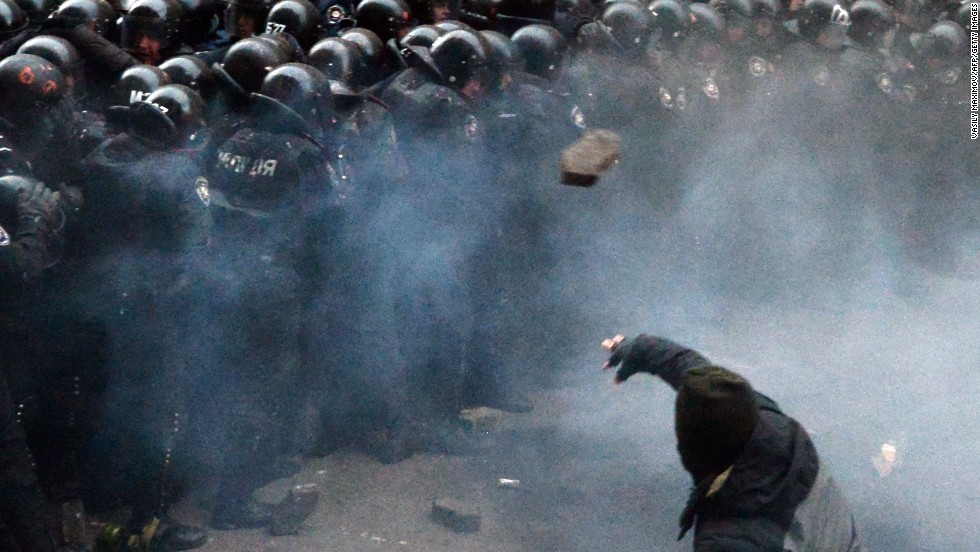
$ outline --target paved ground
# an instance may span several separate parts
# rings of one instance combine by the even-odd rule
[[[644,549],[683,550],[685,546],[671,544],[676,511],[681,507],[686,485],[677,465],[670,464],[670,449],[659,460],[637,457],[628,451],[626,443],[611,444],[604,452],[567,434],[556,421],[585,402],[611,397],[587,397],[570,387],[537,393],[537,409],[531,414],[509,415],[495,431],[460,435],[461,454],[445,455],[420,454],[390,466],[355,452],[339,452],[324,458],[308,460],[299,475],[269,485],[260,492],[262,500],[277,501],[292,484],[317,483],[322,495],[318,507],[299,535],[273,538],[262,531],[215,531],[204,551],[280,550],[293,552],[316,551],[548,551],[597,549],[619,541],[613,549],[633,549],[639,538],[653,531],[664,535],[663,541]],[[480,513],[482,522],[479,532],[460,535],[431,519],[432,500],[449,497]],[[519,479],[518,489],[499,487],[499,478]],[[194,520],[194,510],[185,506],[184,519]],[[635,403],[644,399],[638,394],[626,398]],[[601,376],[596,374],[596,383],[602,385]]]
[[[676,521],[686,496],[688,482],[677,461],[670,426],[671,392],[657,380],[630,381],[630,386],[614,386],[583,359],[582,370],[570,372],[562,385],[535,393],[535,412],[510,416],[495,432],[474,434],[459,441],[460,454],[442,455],[422,454],[390,466],[360,454],[342,451],[323,458],[307,460],[300,475],[271,484],[260,492],[264,500],[277,501],[292,484],[317,483],[322,495],[317,509],[298,535],[274,538],[261,531],[214,531],[204,551],[365,552],[386,551],[464,552],[690,550],[690,537],[676,543]],[[802,386],[782,394],[794,410],[809,405],[807,415],[801,415],[850,498],[871,550],[969,552],[980,539],[980,487],[975,476],[976,436],[956,435],[955,424],[924,430],[918,418],[934,419],[928,404],[906,405],[908,412],[890,416],[908,419],[905,433],[893,434],[900,462],[892,473],[883,478],[871,462],[888,433],[852,417],[892,406],[891,399],[842,386],[836,396],[810,397],[816,390]],[[458,534],[434,522],[429,516],[434,498],[452,498],[481,513],[483,526],[474,534]],[[958,393],[950,389],[947,404],[932,405],[934,411],[971,403],[969,385]],[[518,489],[498,488],[498,478],[520,479]],[[895,386],[891,392],[909,399],[915,390]],[[771,379],[757,369],[742,367],[762,382]],[[823,401],[828,408],[813,407]]]

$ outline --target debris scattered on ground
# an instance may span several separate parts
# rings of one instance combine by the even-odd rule
[[[465,429],[476,432],[486,432],[493,431],[499,428],[503,420],[507,414],[502,411],[487,407],[478,407],[476,408],[462,410],[459,415],[459,419]]]
[[[619,159],[621,154],[621,138],[611,131],[596,129],[587,131],[580,139],[563,151],[560,161],[561,182],[567,185],[585,187],[593,186],[597,182],[599,177]]]
[[[386,543],[391,542],[403,546],[408,544],[408,542],[404,540],[393,541],[389,541],[389,539],[372,534],[368,532],[363,532],[359,534],[361,538],[370,540],[370,541],[378,543]]]
[[[479,530],[481,523],[481,515],[474,509],[469,507],[458,501],[451,499],[435,499],[432,503],[432,517],[436,522],[457,532],[462,533],[471,533]]]
[[[500,478],[498,481],[498,487],[508,489],[515,489],[519,488],[520,484],[520,480],[514,479]]]
[[[898,464],[897,447],[890,442],[882,444],[879,455],[872,458],[872,462],[875,468],[881,477],[886,477],[890,475]]]
[[[315,510],[319,495],[315,484],[305,484],[292,487],[284,500],[277,505],[269,529],[270,533],[275,536],[289,535],[298,533],[300,526]]]

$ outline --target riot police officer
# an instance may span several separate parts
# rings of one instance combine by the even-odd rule
[[[179,53],[190,53],[189,49],[182,52],[179,33],[184,9],[177,0],[138,0],[131,5],[129,11],[122,17],[121,32],[121,45],[143,64],[158,65],[168,58]]]
[[[266,32],[275,33],[287,33],[295,38],[304,51],[308,51],[313,44],[318,40],[322,33],[321,16],[316,7],[307,0],[281,0],[274,5],[270,11],[266,25]]]
[[[64,101],[68,86],[62,73],[48,60],[32,54],[17,54],[0,61],[0,126],[5,134],[17,147],[20,154],[32,164],[36,176],[47,182],[59,183],[67,181],[75,165],[85,153],[86,143],[71,103]],[[56,164],[39,161],[55,157],[64,161]],[[49,154],[55,147],[59,151],[56,157]]]
[[[132,508],[129,530],[147,541],[161,542],[168,549],[183,550],[202,546],[208,538],[202,529],[178,524],[168,517],[168,507],[177,500],[179,484],[190,477],[194,459],[187,440],[192,410],[192,386],[203,377],[200,354],[204,333],[201,326],[206,311],[201,275],[210,234],[211,220],[209,191],[200,156],[207,140],[204,121],[205,105],[199,94],[186,86],[166,84],[126,106],[113,108],[122,131],[86,157],[84,189],[91,205],[84,218],[86,242],[76,284],[91,314],[107,323],[111,354],[109,362],[110,379],[100,434],[95,449],[100,465],[107,467],[99,490],[119,497]],[[101,274],[110,263],[115,275],[109,288]]]
[[[303,298],[300,274],[304,252],[302,245],[310,218],[323,206],[330,189],[331,160],[323,136],[331,121],[332,101],[327,77],[309,65],[288,63],[269,71],[250,100],[253,112],[234,133],[220,144],[209,161],[211,188],[215,206],[215,262],[223,269],[214,274],[210,307],[215,317],[214,328],[218,355],[200,392],[207,399],[198,402],[203,416],[213,422],[202,428],[200,442],[211,452],[219,492],[212,510],[213,528],[255,527],[268,525],[272,513],[253,500],[252,492],[269,481],[269,467],[279,452],[296,450],[297,443],[288,442],[284,428],[290,427],[303,400],[297,397],[301,355],[300,326]]]
[[[1,338],[7,352],[4,365],[0,372],[0,486],[0,519],[16,545],[22,550],[53,552],[58,545],[48,519],[49,507],[39,487],[31,453],[27,445],[17,406],[8,387],[4,374],[9,369],[11,359],[25,344],[18,342],[22,334],[16,313],[16,299],[22,296],[24,287],[37,284],[55,249],[63,216],[58,195],[38,181],[20,176],[2,176],[0,182],[0,263],[5,299]]]
[[[34,461],[25,439],[25,428],[28,403],[39,411],[38,405],[51,406],[50,374],[32,353],[37,349],[49,354],[52,343],[42,339],[43,329],[35,312],[46,310],[37,300],[43,294],[50,270],[59,261],[64,249],[65,227],[71,208],[61,195],[31,176],[32,164],[19,154],[17,142],[8,139],[0,132],[0,217],[0,268],[4,297],[0,336],[6,353],[0,372],[0,478],[0,519],[5,526],[4,535],[22,550],[54,551],[57,544],[49,519],[49,506],[39,486]],[[29,54],[17,54],[0,62],[0,110],[5,121],[19,126],[25,124],[23,117],[43,116],[43,110],[23,113],[27,106],[57,100],[54,87],[65,85],[60,72],[43,59]],[[70,457],[76,450],[70,442],[62,441],[46,452]],[[25,137],[21,129],[8,127],[22,141]],[[61,484],[63,473],[47,475]],[[26,74],[35,77],[28,83],[24,82]],[[13,380],[6,379],[5,375],[16,376]]]

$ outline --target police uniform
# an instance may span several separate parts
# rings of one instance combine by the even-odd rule
[[[18,353],[29,347],[35,333],[21,311],[31,305],[19,302],[31,288],[37,285],[45,269],[49,264],[58,239],[60,208],[48,189],[38,182],[30,180],[28,188],[21,192],[10,186],[13,182],[4,182],[3,219],[0,234],[0,280],[4,293],[3,316],[0,320],[0,336],[6,352],[4,366],[0,367],[0,521],[22,550],[49,552],[56,549],[54,533],[48,523],[48,505],[39,486],[32,455],[27,445],[21,420],[24,413],[20,403],[15,402],[4,374],[12,367],[17,370],[24,368],[23,359]]]
[[[410,68],[400,72],[390,79],[377,95],[390,107],[400,144],[406,149],[406,158],[411,162],[419,161],[422,166],[431,160],[427,149],[434,146],[457,149],[463,153],[480,154],[485,137],[482,127],[465,100],[453,90],[436,82],[427,73],[415,68]]]
[[[194,334],[204,315],[200,301],[200,268],[204,266],[211,224],[208,191],[201,169],[200,144],[190,144],[180,151],[138,134],[123,134],[108,140],[86,157],[84,189],[90,205],[83,219],[85,240],[69,298],[88,310],[87,316],[104,322],[110,347],[108,389],[100,422],[101,430],[93,451],[106,474],[94,496],[101,500],[112,500],[104,495],[117,495],[133,508],[132,529],[138,530],[153,517],[165,517],[178,483],[188,472],[179,470],[178,459],[187,459],[186,435],[190,409],[190,389],[202,370],[197,353],[202,338]]]
[[[268,482],[268,467],[277,453],[290,445],[283,440],[285,424],[302,398],[297,396],[302,308],[301,281],[297,270],[308,219],[320,208],[330,189],[329,159],[323,146],[308,137],[276,127],[273,121],[249,121],[218,147],[210,163],[210,180],[215,201],[215,265],[219,268],[208,282],[215,357],[201,389],[200,411],[211,423],[200,428],[201,442],[211,449],[209,461],[217,468],[219,491],[213,520],[214,527],[240,527],[266,523],[267,519],[252,509],[251,492]]]

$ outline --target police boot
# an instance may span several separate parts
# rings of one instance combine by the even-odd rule
[[[154,517],[149,522],[136,526],[127,539],[127,545],[135,549],[150,549],[165,552],[176,552],[198,548],[207,543],[208,539],[207,533],[203,528],[186,525],[180,523],[163,521]]]

